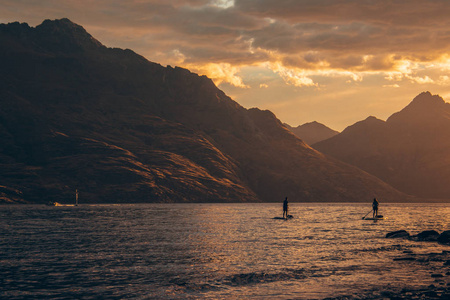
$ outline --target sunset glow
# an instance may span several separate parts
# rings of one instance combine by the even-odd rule
[[[107,47],[129,48],[150,60],[165,65],[180,66],[209,77],[231,97],[245,107],[255,107],[272,110],[280,120],[294,126],[312,121],[318,121],[338,131],[370,115],[383,119],[402,108],[417,94],[427,90],[440,95],[447,101],[449,96],[450,44],[450,4],[446,0],[428,1],[358,1],[350,0],[332,1],[328,0],[316,1],[261,0],[249,1],[216,0],[84,1],[34,1],[4,0],[0,14],[0,22],[5,23],[17,21],[36,26],[46,19],[68,18],[82,26]]]
[[[1,236],[0,299],[321,299],[326,300],[395,299],[449,299],[450,288],[450,0],[1,0],[0,19],[0,228]]]

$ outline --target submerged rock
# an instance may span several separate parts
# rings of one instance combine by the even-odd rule
[[[429,230],[421,232],[415,238],[419,241],[437,241],[438,238],[440,234],[437,231],[433,230]]]
[[[416,259],[413,257],[397,257],[399,258],[395,258],[392,260],[397,261],[412,261]]]
[[[386,234],[386,238],[406,238],[410,237],[410,235],[407,231],[403,230],[399,230],[399,231],[390,232]]]
[[[450,230],[449,230],[442,232],[437,239],[438,242],[442,244],[445,244],[450,245]]]

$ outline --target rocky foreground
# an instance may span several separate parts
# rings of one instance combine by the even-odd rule
[[[419,264],[424,267],[432,265],[433,272],[429,275],[434,279],[435,283],[430,285],[426,288],[414,290],[410,289],[403,289],[400,293],[388,292],[382,292],[381,297],[389,299],[450,299],[450,251],[443,251],[440,253],[427,253],[421,254],[415,253],[411,250],[405,250],[402,255],[393,259],[393,261],[401,261]],[[386,234],[386,238],[404,238],[412,241],[423,242],[436,242],[443,245],[450,245],[450,229],[441,233],[433,230],[422,231],[416,235],[412,235],[408,232],[404,230],[397,231]]]
[[[401,230],[392,232],[386,234],[386,238],[406,238],[410,240],[417,241],[432,241],[437,242],[441,244],[448,245],[450,245],[450,230],[445,231],[441,233],[440,233],[435,230],[431,230],[423,231],[416,235],[412,235],[408,232],[405,230]]]
[[[429,269],[431,278],[435,282],[424,288],[405,288],[397,290],[377,290],[369,291],[361,295],[348,295],[325,299],[327,300],[364,299],[388,299],[392,300],[411,299],[450,299],[450,251],[444,250],[440,252],[426,253],[416,253],[410,248],[399,244],[394,247],[398,250],[404,250],[401,254],[393,258],[393,263],[398,263],[417,264],[417,269]],[[413,235],[403,229],[398,231],[390,232],[386,234],[386,238],[397,238],[420,242],[434,242],[443,245],[450,245],[450,230],[440,233],[434,230],[429,230],[421,232],[417,235]]]

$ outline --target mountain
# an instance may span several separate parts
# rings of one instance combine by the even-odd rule
[[[450,199],[450,137],[450,105],[437,95],[433,95],[429,92],[423,92],[414,98],[410,104],[384,121],[370,117],[347,128],[337,136],[313,145],[315,149],[358,167],[378,177],[403,192],[421,197]]]
[[[284,124],[288,129],[305,142],[309,145],[328,139],[340,133],[318,122],[314,121],[315,122],[306,123],[302,125],[296,127],[292,127],[287,124]]]
[[[305,144],[286,129],[273,113],[255,108],[247,110],[228,97],[205,76],[199,76],[181,68],[166,67],[150,62],[132,51],[105,47],[80,26],[67,19],[47,21],[34,28],[22,23],[0,24],[0,201],[7,203],[73,202],[75,189],[80,192],[80,203],[105,202],[113,203],[146,202],[231,202],[282,201],[286,195],[293,201],[368,201],[375,196],[391,200],[409,200],[409,198],[378,179],[354,167],[325,156]]]

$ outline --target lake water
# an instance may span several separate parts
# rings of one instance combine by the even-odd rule
[[[0,299],[7,299],[284,299],[320,299],[344,296],[358,298],[381,297],[380,291],[398,291],[449,283],[448,276],[444,276],[440,283],[430,275],[442,268],[442,262],[393,261],[411,251],[417,255],[450,251],[450,247],[431,242],[417,242],[401,239],[385,239],[386,233],[404,228],[412,234],[431,229],[441,232],[450,229],[450,204],[381,204],[379,213],[389,218],[381,221],[361,220],[372,206],[368,204],[290,204],[291,220],[277,220],[272,217],[282,216],[282,204],[150,204],[128,205],[81,205],[77,207],[15,206],[0,206]]]

